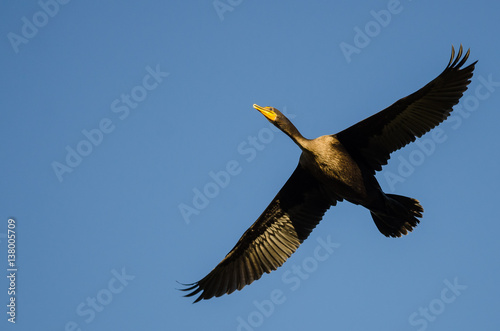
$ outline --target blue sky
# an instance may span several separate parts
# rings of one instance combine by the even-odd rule
[[[500,68],[498,61],[498,3],[491,1],[377,1],[335,2],[199,1],[97,2],[43,0],[0,3],[2,86],[0,188],[0,284],[0,329],[5,330],[261,330],[306,329],[327,330],[498,330],[499,265],[498,219]],[[275,107],[288,114],[303,135],[310,138],[339,131],[367,117],[420,88],[440,73],[448,63],[452,44],[472,49],[469,62],[479,60],[470,87],[448,121],[439,126],[439,130],[395,153],[378,178],[385,191],[418,198],[425,209],[423,220],[413,233],[397,240],[380,235],[366,209],[345,202],[331,208],[317,228],[284,266],[235,294],[192,305],[192,298],[183,298],[177,282],[195,282],[207,274],[226,254],[277,193],[297,165],[300,151],[286,135],[272,130],[266,119],[252,108],[252,104]],[[8,321],[7,226],[9,218],[16,221],[16,326]],[[186,205],[192,213],[181,214]]]

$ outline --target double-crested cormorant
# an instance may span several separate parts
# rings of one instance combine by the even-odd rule
[[[260,278],[264,272],[269,273],[282,265],[309,235],[329,208],[344,199],[352,203],[363,206],[369,210],[377,228],[384,236],[397,237],[405,235],[419,223],[423,210],[418,200],[383,192],[375,177],[375,172],[380,170],[387,162],[391,153],[414,141],[446,119],[467,88],[477,61],[462,69],[469,55],[470,49],[462,59],[462,45],[456,55],[453,46],[450,62],[442,73],[418,91],[400,100],[378,113],[336,134],[321,136],[312,140],[304,138],[290,121],[279,111],[272,107],[253,106],[272,123],[291,138],[302,150],[298,166],[286,183],[255,223],[244,233],[235,246],[226,256],[206,277],[195,283],[186,285],[185,291],[190,291],[188,297],[200,294],[194,302],[231,293]]]

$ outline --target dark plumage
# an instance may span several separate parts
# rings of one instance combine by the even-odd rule
[[[304,138],[288,119],[275,108],[255,106],[268,120],[289,136],[302,150],[298,166],[281,190],[257,220],[242,236],[231,251],[206,277],[195,283],[186,285],[185,291],[192,291],[185,296],[199,295],[195,302],[231,293],[242,288],[282,265],[309,235],[329,208],[343,199],[368,208],[377,227],[384,236],[397,237],[405,235],[418,224],[424,210],[416,199],[383,193],[374,175],[387,163],[391,153],[414,141],[446,119],[467,88],[473,73],[475,62],[462,69],[469,55],[469,50],[462,59],[462,45],[456,57],[453,46],[450,62],[442,73],[418,91],[400,100],[378,113],[334,135],[322,136],[311,140]]]

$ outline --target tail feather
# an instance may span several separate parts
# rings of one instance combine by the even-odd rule
[[[418,200],[412,198],[391,194],[386,194],[387,199],[385,211],[371,211],[372,218],[380,232],[386,236],[395,237],[400,237],[407,234],[412,231],[420,221],[417,219],[422,217],[423,209]]]

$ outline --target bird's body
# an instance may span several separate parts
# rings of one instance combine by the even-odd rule
[[[200,294],[196,301],[231,293],[242,288],[282,265],[308,236],[330,207],[343,200],[368,208],[379,231],[386,236],[399,237],[408,233],[419,223],[423,210],[418,200],[398,195],[384,193],[375,177],[375,173],[387,163],[391,153],[412,142],[446,119],[467,88],[476,62],[464,68],[469,52],[462,59],[462,46],[457,55],[454,59],[454,48],[449,64],[441,74],[424,87],[372,116],[336,134],[321,136],[315,139],[305,139],[293,124],[278,110],[272,107],[253,106],[272,123],[291,138],[302,150],[298,166],[271,203],[249,229],[244,233],[235,246],[226,256],[206,277],[183,290],[191,291],[187,296]]]
[[[326,135],[308,141],[306,148],[302,152],[299,161],[300,166],[312,174],[317,181],[322,184],[329,197],[335,198],[332,202],[341,199],[367,207],[373,198],[373,185],[376,180],[374,176],[364,176],[364,172],[359,165],[351,156],[339,141],[334,135]]]

